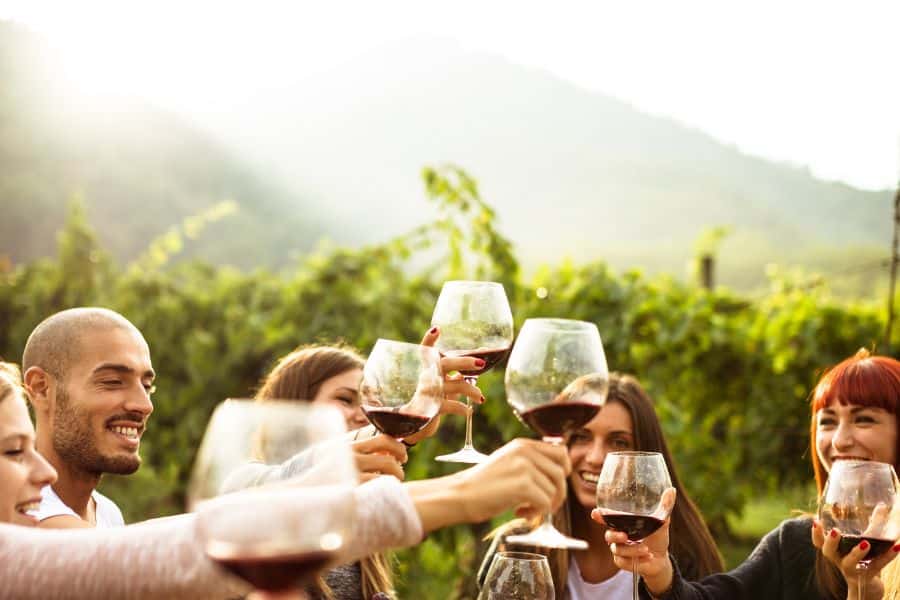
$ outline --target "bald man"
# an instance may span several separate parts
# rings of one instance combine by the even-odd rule
[[[95,489],[104,473],[131,474],[140,467],[139,444],[153,407],[150,396],[155,378],[148,345],[139,330],[120,314],[104,308],[75,308],[56,313],[39,324],[30,335],[23,354],[24,383],[35,411],[37,449],[57,470],[59,477],[55,484],[44,488],[37,516],[43,528],[109,527],[124,525],[124,520],[118,507]]]

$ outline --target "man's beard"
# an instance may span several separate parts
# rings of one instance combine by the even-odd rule
[[[104,473],[124,475],[132,474],[140,467],[141,461],[139,455],[122,453],[116,456],[103,456],[97,448],[97,442],[93,434],[90,422],[90,416],[81,410],[72,406],[67,392],[60,385],[57,392],[54,416],[53,445],[55,451],[61,459],[73,467],[87,473],[98,476]]]

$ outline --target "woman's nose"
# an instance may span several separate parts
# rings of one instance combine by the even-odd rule
[[[852,425],[844,424],[840,424],[835,431],[832,440],[832,446],[838,450],[845,450],[851,448],[855,442],[853,429]]]
[[[40,487],[54,483],[57,479],[57,473],[55,469],[42,455],[35,451],[33,464],[30,473],[30,480]]]

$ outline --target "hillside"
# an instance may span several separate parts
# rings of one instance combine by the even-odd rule
[[[465,52],[451,44],[419,40],[365,56],[336,70],[264,95],[225,122],[207,123],[210,128],[234,142],[252,160],[277,170],[283,183],[308,196],[325,200],[344,220],[343,241],[371,240],[409,227],[429,217],[416,174],[423,164],[448,161],[461,165],[480,180],[484,198],[498,209],[502,223],[526,263],[552,262],[566,255],[578,260],[605,259],[622,268],[635,264],[682,274],[695,238],[708,225],[731,224],[735,232],[722,244],[722,280],[746,288],[760,283],[766,262],[818,262],[827,270],[847,258],[841,268],[887,256],[891,222],[891,192],[863,192],[843,184],[816,180],[804,169],[751,157],[673,120],[646,115],[619,100],[581,89],[546,72],[520,66],[494,56]]]
[[[185,249],[185,255],[246,267],[283,264],[292,254],[309,248],[328,226],[293,193],[266,181],[206,133],[190,125],[181,117],[161,111],[134,99],[119,97],[94,97],[82,94],[61,76],[59,62],[38,37],[12,24],[0,22],[0,153],[0,252],[17,262],[55,253],[55,233],[64,220],[67,202],[75,196],[82,197],[91,222],[106,247],[120,260],[129,260],[141,252],[150,241],[186,218],[228,198],[239,204],[239,213],[212,225]]]

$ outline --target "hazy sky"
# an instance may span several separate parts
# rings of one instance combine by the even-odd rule
[[[457,41],[463,48],[501,54],[516,63],[541,67],[581,86],[618,97],[647,112],[669,116],[756,155],[809,166],[816,176],[867,188],[895,187],[900,173],[900,0],[806,1],[789,0],[740,2],[680,0],[602,2],[457,0],[442,2],[385,0],[294,2],[155,1],[147,2],[0,0],[0,18],[13,18],[43,33],[67,56],[73,77],[90,89],[142,95],[159,104],[189,113],[231,110],[252,94],[284,85],[285,71],[297,78],[334,67],[373,48],[404,38],[437,36]]]

